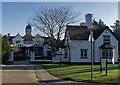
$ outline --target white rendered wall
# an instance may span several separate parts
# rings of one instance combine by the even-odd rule
[[[114,59],[112,60],[110,59],[108,59],[108,62],[112,62],[114,60],[116,62],[119,62],[117,61],[118,57],[118,41],[115,37],[109,30],[105,30],[95,41],[95,62],[100,62],[100,51],[99,47],[103,44],[103,35],[110,35],[111,37],[110,38],[110,42],[112,43],[109,43],[115,47],[113,54]]]
[[[60,58],[61,60],[61,62],[69,62],[69,56],[67,56],[66,58],[64,48],[60,48],[62,49],[62,54],[59,54],[59,51],[57,55],[56,53],[56,57],[53,57],[53,62],[60,62]],[[69,55],[69,53],[67,54]]]
[[[47,57],[47,51],[52,51],[46,47],[44,47],[43,52],[43,56]]]
[[[64,58],[64,55],[56,55],[56,57],[53,57],[53,62],[60,62],[60,58],[61,60],[61,62],[69,62],[69,58]]]
[[[70,49],[70,54],[71,62],[91,62],[91,43],[87,40],[71,40]],[[81,55],[81,53],[80,49],[88,49],[87,52],[87,57],[89,58],[85,59],[80,59]]]
[[[64,55],[55,55],[57,56],[52,58],[53,62],[60,62],[60,58],[64,57],[62,56]]]

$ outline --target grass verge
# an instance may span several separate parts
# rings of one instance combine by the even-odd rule
[[[81,81],[82,82],[88,82],[103,83],[120,83],[118,76],[119,69],[118,64],[108,64],[108,74],[109,75],[105,76],[105,69],[104,67],[102,73],[100,73],[100,65],[94,65],[94,69],[93,76],[95,78],[91,79],[91,65],[78,65],[62,64],[42,64],[43,67],[51,74],[57,77],[62,79],[71,80],[79,82]]]

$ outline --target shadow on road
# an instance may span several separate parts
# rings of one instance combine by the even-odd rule
[[[57,79],[59,80],[40,80],[37,82],[44,83],[50,83],[61,82],[65,80]]]
[[[13,64],[9,64],[4,66],[2,66],[2,70],[34,70],[32,68],[33,64],[31,64],[29,60],[25,60],[27,61],[14,61]],[[44,69],[38,68],[35,70],[42,70]]]

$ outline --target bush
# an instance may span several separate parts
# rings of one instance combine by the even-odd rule
[[[14,61],[18,61],[25,60],[25,58],[26,56],[22,54],[18,53],[20,54],[14,55]]]
[[[24,57],[24,55],[22,54],[18,54],[18,57]]]
[[[9,55],[11,50],[8,39],[3,37],[2,40],[2,64],[7,64],[8,63]]]

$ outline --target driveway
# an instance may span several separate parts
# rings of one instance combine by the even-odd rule
[[[19,61],[15,62],[15,63],[11,65],[7,65],[2,67],[2,83],[39,83],[35,77],[34,70],[33,69],[33,65],[31,64],[28,63],[30,62],[22,61]]]

